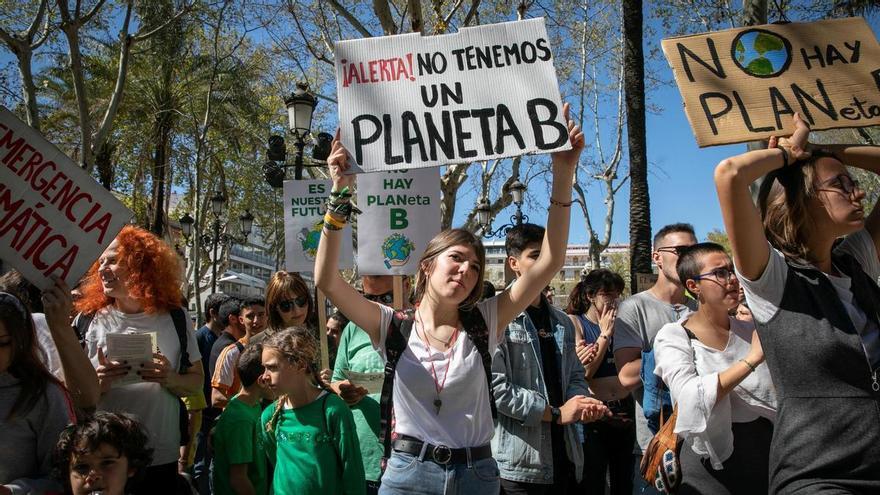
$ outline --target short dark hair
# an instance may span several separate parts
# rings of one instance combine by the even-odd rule
[[[219,317],[219,309],[221,305],[229,299],[228,295],[220,293],[215,293],[208,296],[205,301],[204,313],[205,321],[207,322],[211,321],[211,310]]]
[[[545,228],[536,224],[528,223],[524,223],[513,227],[506,232],[505,247],[507,256],[512,257],[519,257],[528,245],[537,242],[542,242],[545,232]]]
[[[483,292],[481,298],[484,299],[488,299],[495,296],[497,292],[495,286],[490,282],[484,279],[483,286]]]
[[[28,310],[32,313],[44,313],[40,289],[31,283],[18,271],[13,269],[0,276],[0,291],[9,293],[17,297]]]
[[[261,297],[249,297],[241,301],[241,308],[242,310],[250,306],[254,305],[265,306],[265,299]]]
[[[659,241],[668,235],[674,233],[687,233],[695,237],[696,237],[694,229],[692,225],[688,223],[673,223],[675,224],[670,224],[663,227],[654,235],[653,242],[654,246],[656,247]]]
[[[238,372],[242,387],[245,388],[249,387],[256,382],[263,373],[264,369],[261,361],[262,351],[262,343],[257,343],[252,345],[246,346],[239,356],[236,366]]]
[[[590,302],[588,298],[596,295],[599,291],[603,290],[607,291],[612,290],[622,293],[625,287],[625,283],[622,277],[617,273],[607,269],[602,268],[591,270],[573,289],[569,295],[568,304],[565,311],[569,314],[580,315],[585,313],[589,310]]]
[[[55,477],[70,489],[70,461],[75,456],[81,456],[98,449],[101,444],[108,444],[127,458],[129,469],[135,470],[135,475],[128,479],[126,490],[143,478],[147,468],[152,463],[153,449],[147,446],[148,438],[142,426],[135,417],[129,414],[98,411],[91,415],[85,416],[75,423],[67,426],[62,432],[54,451],[53,460]]]
[[[218,311],[218,317],[223,322],[224,326],[228,325],[229,315],[240,316],[241,306],[241,300],[236,297],[230,296],[227,300],[222,303]]]
[[[335,311],[333,314],[328,317],[328,321],[331,319],[335,319],[341,323],[343,328],[347,325],[350,321],[346,315],[339,311]]]
[[[680,280],[687,290],[686,281],[694,279],[699,276],[703,268],[701,260],[704,255],[715,253],[727,254],[723,246],[712,242],[702,242],[690,246],[681,252],[677,263],[676,270]],[[688,290],[688,293],[695,297],[697,296]]]

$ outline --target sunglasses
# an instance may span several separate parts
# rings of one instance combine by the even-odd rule
[[[696,281],[706,278],[712,277],[719,281],[728,281],[736,277],[734,270],[728,269],[730,268],[721,267],[706,273],[697,275],[694,279]]]
[[[370,294],[363,294],[365,298],[371,301],[376,302],[382,304],[389,305],[393,303],[393,292],[387,292],[385,293],[376,295]]]
[[[288,312],[292,310],[294,306],[299,307],[305,307],[308,303],[308,297],[296,297],[296,298],[289,300],[280,301],[277,305],[280,310],[284,312]]]
[[[654,251],[659,252],[664,252],[674,254],[677,256],[681,256],[690,246],[678,245],[680,246],[670,246],[658,248]]]

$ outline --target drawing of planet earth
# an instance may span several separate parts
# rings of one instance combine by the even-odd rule
[[[791,50],[790,45],[783,37],[768,31],[755,29],[742,32],[735,39],[733,43],[733,56],[736,63],[743,71],[752,76],[764,78],[778,76],[787,69],[791,60]]]

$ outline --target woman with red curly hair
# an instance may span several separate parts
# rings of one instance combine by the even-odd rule
[[[93,317],[84,335],[88,355],[97,372],[101,393],[98,410],[132,413],[149,431],[149,446],[154,449],[153,462],[134,494],[176,493],[177,473],[180,439],[180,398],[198,393],[201,389],[203,374],[199,349],[191,325],[186,325],[186,348],[182,350],[172,314],[181,311],[181,275],[177,256],[167,244],[149,232],[134,226],[125,226],[87,274],[81,287],[82,297],[76,302],[76,310]],[[151,361],[140,364],[112,361],[106,357],[107,335],[121,333],[146,333],[155,332],[158,350]],[[129,375],[134,364],[138,379],[135,383],[121,384],[120,379]],[[183,313],[186,323],[190,319]]]

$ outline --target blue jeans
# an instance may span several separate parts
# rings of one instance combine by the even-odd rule
[[[485,458],[471,463],[440,465],[428,460],[421,460],[416,456],[395,451],[391,455],[381,481],[379,495],[403,495],[407,494],[428,495],[468,495],[472,494],[489,495],[499,494],[500,489],[499,469],[494,458]]]

